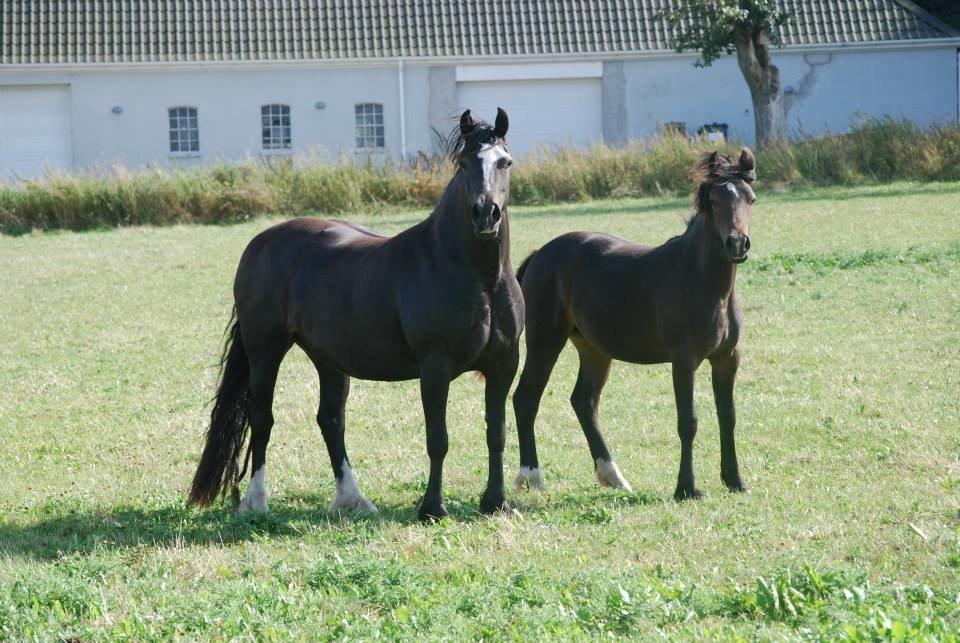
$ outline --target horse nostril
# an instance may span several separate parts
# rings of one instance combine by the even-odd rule
[[[728,251],[732,252],[736,250],[737,242],[736,238],[732,235],[729,235],[725,241],[725,246]]]
[[[500,208],[494,203],[492,210],[492,217],[494,222],[500,221],[502,214]]]
[[[750,240],[748,236],[744,235],[744,241],[743,246],[744,252],[746,252],[750,250],[751,244]]]

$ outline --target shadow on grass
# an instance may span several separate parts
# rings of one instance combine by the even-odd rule
[[[329,497],[311,494],[282,497],[274,500],[268,513],[238,515],[226,504],[207,509],[193,509],[181,504],[152,507],[121,506],[111,509],[78,510],[55,506],[37,510],[42,516],[17,519],[9,515],[0,524],[0,555],[42,560],[55,560],[61,556],[142,547],[181,547],[230,544],[268,539],[294,539],[319,529],[328,533],[333,541],[345,544],[365,539],[378,528],[390,525],[418,525],[417,504],[379,504],[377,514],[330,513],[327,509]],[[511,493],[510,498],[524,515],[553,516],[557,521],[600,524],[608,522],[615,510],[664,502],[664,498],[646,494],[598,489],[553,496]],[[446,505],[454,524],[469,524],[488,519],[477,509],[477,500],[447,495]]]
[[[207,509],[189,508],[182,504],[151,507],[122,506],[110,509],[80,510],[53,508],[37,518],[29,517],[19,520],[8,517],[0,526],[0,554],[44,560],[55,559],[64,554],[89,553],[98,550],[116,550],[146,545],[152,547],[230,544],[268,538],[294,538],[315,527],[337,529],[345,527],[367,531],[381,524],[414,524],[418,523],[416,505],[400,505],[380,504],[377,514],[330,513],[327,508],[330,499],[323,495],[281,497],[272,501],[269,513],[237,515],[227,503]],[[448,499],[447,508],[455,522],[469,522],[479,518],[476,506]]]
[[[819,186],[774,192],[761,192],[760,198],[778,202],[819,201],[827,200],[834,201],[845,201],[869,198],[890,198],[925,195],[948,194],[960,194],[960,183],[952,182],[932,182],[894,188],[884,187],[880,185],[867,187],[855,186]]]

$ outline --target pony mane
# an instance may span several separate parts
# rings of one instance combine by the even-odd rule
[[[693,177],[695,182],[694,199],[695,213],[694,217],[708,207],[709,188],[716,184],[722,185],[731,181],[740,180],[751,184],[756,178],[756,173],[754,167],[743,168],[738,162],[734,162],[729,156],[713,152],[705,152],[697,160],[693,169]]]
[[[459,123],[455,124],[445,140],[444,145],[444,158],[455,163],[458,157],[467,150],[475,146],[479,147],[479,140],[483,132],[492,132],[493,126],[489,123],[481,119],[473,118],[475,125],[472,131],[468,135],[464,135],[460,127]]]

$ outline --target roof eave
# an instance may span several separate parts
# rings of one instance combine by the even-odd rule
[[[121,70],[216,69],[226,68],[243,69],[268,66],[282,68],[384,67],[402,60],[408,65],[420,66],[510,63],[516,64],[553,62],[616,61],[630,59],[677,58],[694,59],[698,57],[698,52],[678,52],[666,50],[635,50],[631,51],[554,54],[462,56],[354,58],[326,59],[275,59],[253,60],[119,62],[0,64],[0,76],[25,73],[71,73]],[[780,50],[800,53],[810,51],[826,52],[960,47],[960,35],[946,38],[786,45]]]

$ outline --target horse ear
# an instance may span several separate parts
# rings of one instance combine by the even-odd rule
[[[475,123],[471,115],[470,109],[466,109],[463,113],[460,118],[460,128],[463,135],[467,135],[471,133],[475,127]]]
[[[755,169],[756,165],[756,159],[752,151],[748,147],[744,147],[741,152],[739,162],[740,173],[747,182],[753,182],[756,178],[756,173]]]
[[[498,107],[495,123],[494,133],[497,138],[503,139],[506,135],[509,126],[509,122],[507,114],[502,108]]]
[[[707,166],[709,174],[714,174],[719,167],[721,162],[721,158],[718,151],[713,151],[710,155],[707,162]]]

